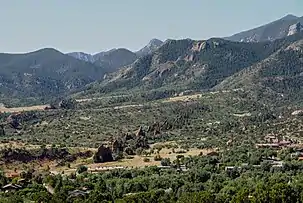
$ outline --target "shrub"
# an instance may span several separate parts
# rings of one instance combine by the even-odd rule
[[[150,159],[145,157],[143,160],[145,162],[149,162],[150,160]]]
[[[74,109],[76,105],[76,101],[72,99],[64,99],[59,103],[59,107],[63,109]]]
[[[86,172],[87,172],[88,169],[87,166],[82,165],[77,168],[77,173],[80,174]]]
[[[154,157],[154,161],[161,161],[162,159],[163,158],[159,155],[157,155]]]
[[[171,162],[169,158],[165,158],[161,160],[161,165],[164,166],[170,166],[171,164]]]
[[[138,148],[136,151],[136,155],[140,156],[142,154],[143,150],[142,148]]]
[[[184,158],[184,155],[177,155],[176,157],[177,159],[181,159]]]
[[[126,147],[125,150],[124,150],[127,155],[135,155],[134,152],[130,147]]]

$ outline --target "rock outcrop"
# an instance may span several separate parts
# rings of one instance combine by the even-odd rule
[[[124,148],[123,145],[123,143],[119,140],[117,139],[113,142],[112,147],[112,152],[116,154],[123,153]]]
[[[4,136],[5,135],[4,124],[0,124],[0,136]]]
[[[287,36],[293,35],[298,33],[302,31],[303,31],[303,26],[299,21],[298,23],[294,24],[289,27],[289,30]]]
[[[134,153],[138,148],[147,149],[149,148],[148,141],[146,134],[142,127],[141,127],[137,130],[136,134],[126,134],[122,135],[117,138],[112,139],[111,144],[107,147],[103,145],[100,146],[94,156],[93,159],[95,163],[100,163],[114,161],[118,160],[122,158],[126,155],[132,155],[136,154]]]
[[[303,110],[297,110],[291,113],[293,114],[290,115],[295,116],[303,116]]]
[[[141,125],[136,134],[136,138],[137,137],[145,136],[145,134]]]
[[[155,51],[161,46],[163,45],[163,41],[162,41],[158,39],[152,39],[145,47],[135,53],[139,56],[139,57],[148,55],[149,54]]]
[[[16,129],[21,129],[21,125],[20,121],[21,115],[19,114],[11,114],[6,120],[7,123],[11,128]]]
[[[97,163],[101,163],[113,161],[113,157],[111,149],[108,147],[103,146],[105,145],[101,145],[98,149],[98,150],[95,154],[93,158],[94,162]]]

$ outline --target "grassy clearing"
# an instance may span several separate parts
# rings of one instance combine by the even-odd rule
[[[148,166],[160,166],[162,161],[155,161],[154,158],[157,154],[155,151],[153,154],[146,156],[144,155],[140,156],[136,155],[129,158],[125,158],[118,161],[102,163],[93,163],[92,158],[84,159],[79,158],[76,161],[69,164],[69,167],[65,166],[58,166],[58,162],[56,161],[42,160],[44,161],[35,161],[28,163],[14,163],[3,165],[2,169],[8,177],[9,176],[20,173],[24,170],[30,169],[34,169],[35,171],[46,172],[48,171],[54,174],[62,173],[69,174],[75,172],[80,165],[86,165],[91,172],[96,172],[100,171],[107,170],[117,167],[130,168],[140,168]],[[179,148],[174,150],[177,152],[173,152],[174,149],[162,148],[158,154],[163,158],[168,158],[172,161],[174,161],[177,155],[183,155],[184,157],[201,155],[201,153],[205,155],[210,152],[214,151],[214,149],[200,149],[192,148],[188,150],[183,153],[177,153],[178,150],[182,150]],[[20,147],[28,149],[35,148],[39,146],[19,143],[15,142],[12,142],[5,145],[1,143],[1,147],[5,147],[12,146],[17,148]],[[83,148],[75,147],[73,148],[69,148],[69,152],[76,152],[88,150],[95,151],[98,149],[94,148]],[[157,145],[169,144],[169,141],[165,143],[158,143],[151,145],[151,149]],[[150,161],[148,162],[144,161],[147,157]],[[175,143],[170,143],[171,144],[176,144]]]
[[[154,154],[147,156],[140,156],[136,155],[131,158],[133,159],[123,159],[118,161],[112,162],[93,164],[87,164],[88,168],[93,170],[102,167],[115,167],[134,168],[138,168],[148,166],[159,166],[161,165],[161,161],[155,161],[154,158],[156,154],[155,152]],[[163,148],[160,152],[159,155],[163,158],[168,158],[172,161],[174,161],[175,160],[177,155],[182,155],[185,157],[192,156],[196,156],[202,153],[202,154],[206,154],[210,152],[214,151],[214,149],[197,149],[193,148],[186,152],[181,154],[175,153],[172,152],[172,149]],[[146,158],[147,158],[151,161],[147,162],[144,162],[145,157]],[[83,163],[77,163],[80,165]]]

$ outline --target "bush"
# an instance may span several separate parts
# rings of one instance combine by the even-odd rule
[[[129,147],[126,147],[125,150],[124,150],[127,155],[135,155],[134,151]]]
[[[161,161],[162,159],[163,158],[159,155],[157,155],[154,157],[154,161]]]
[[[185,153],[187,152],[183,150],[179,150],[174,152],[177,154],[180,154]]]
[[[165,158],[161,160],[161,165],[164,166],[170,166],[171,164],[171,162],[169,158]]]
[[[87,172],[88,169],[87,166],[82,165],[77,168],[77,173],[80,174],[86,172]]]
[[[177,159],[181,159],[184,158],[184,155],[177,155],[176,157]]]
[[[145,162],[149,162],[150,160],[150,159],[145,157],[143,160]]]
[[[142,154],[143,150],[142,148],[138,148],[137,150],[136,148],[136,155],[140,156]]]
[[[124,158],[122,151],[121,153],[111,155],[113,156],[113,160],[116,161]]]
[[[76,105],[76,101],[73,99],[64,99],[59,103],[59,107],[63,109],[74,109]]]

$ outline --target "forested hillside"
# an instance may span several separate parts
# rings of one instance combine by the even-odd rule
[[[94,83],[87,86],[86,91],[79,94],[85,96],[123,91],[147,91],[153,89],[173,89],[177,91],[191,90],[198,91],[205,91],[210,90],[227,78],[245,69],[270,57],[281,49],[285,48],[302,39],[303,34],[298,34],[272,42],[250,43],[232,42],[221,39],[212,39],[204,41],[196,41],[188,39],[182,40],[169,40],[155,52],[139,59],[129,66],[117,72],[108,75],[104,81]],[[298,57],[290,54],[284,54],[281,60],[288,61],[293,61],[292,57]],[[275,69],[273,64],[271,69]],[[295,60],[299,61],[299,57]]]
[[[25,100],[31,98],[39,103],[40,103],[44,100],[48,100],[54,97],[58,97],[66,94],[96,80],[102,80],[105,71],[101,68],[86,62],[78,60],[72,57],[66,55],[54,49],[43,49],[37,51],[25,54],[0,54],[0,79],[1,83],[0,90],[0,102],[9,103],[8,101],[12,99],[18,99]]]
[[[217,86],[218,89],[225,89],[246,88],[252,91],[258,91],[271,92],[276,94],[289,99],[289,101],[293,102],[299,99],[303,98],[302,94],[303,80],[303,41],[302,39],[293,43],[288,46],[284,47],[266,59],[250,67],[243,70],[227,79]]]
[[[283,38],[290,35],[300,32],[301,28],[301,26],[303,23],[303,17],[299,17],[292,15],[288,15],[280,19],[262,26],[238,33],[226,38],[228,40],[234,41],[249,42],[254,42],[271,41]]]

